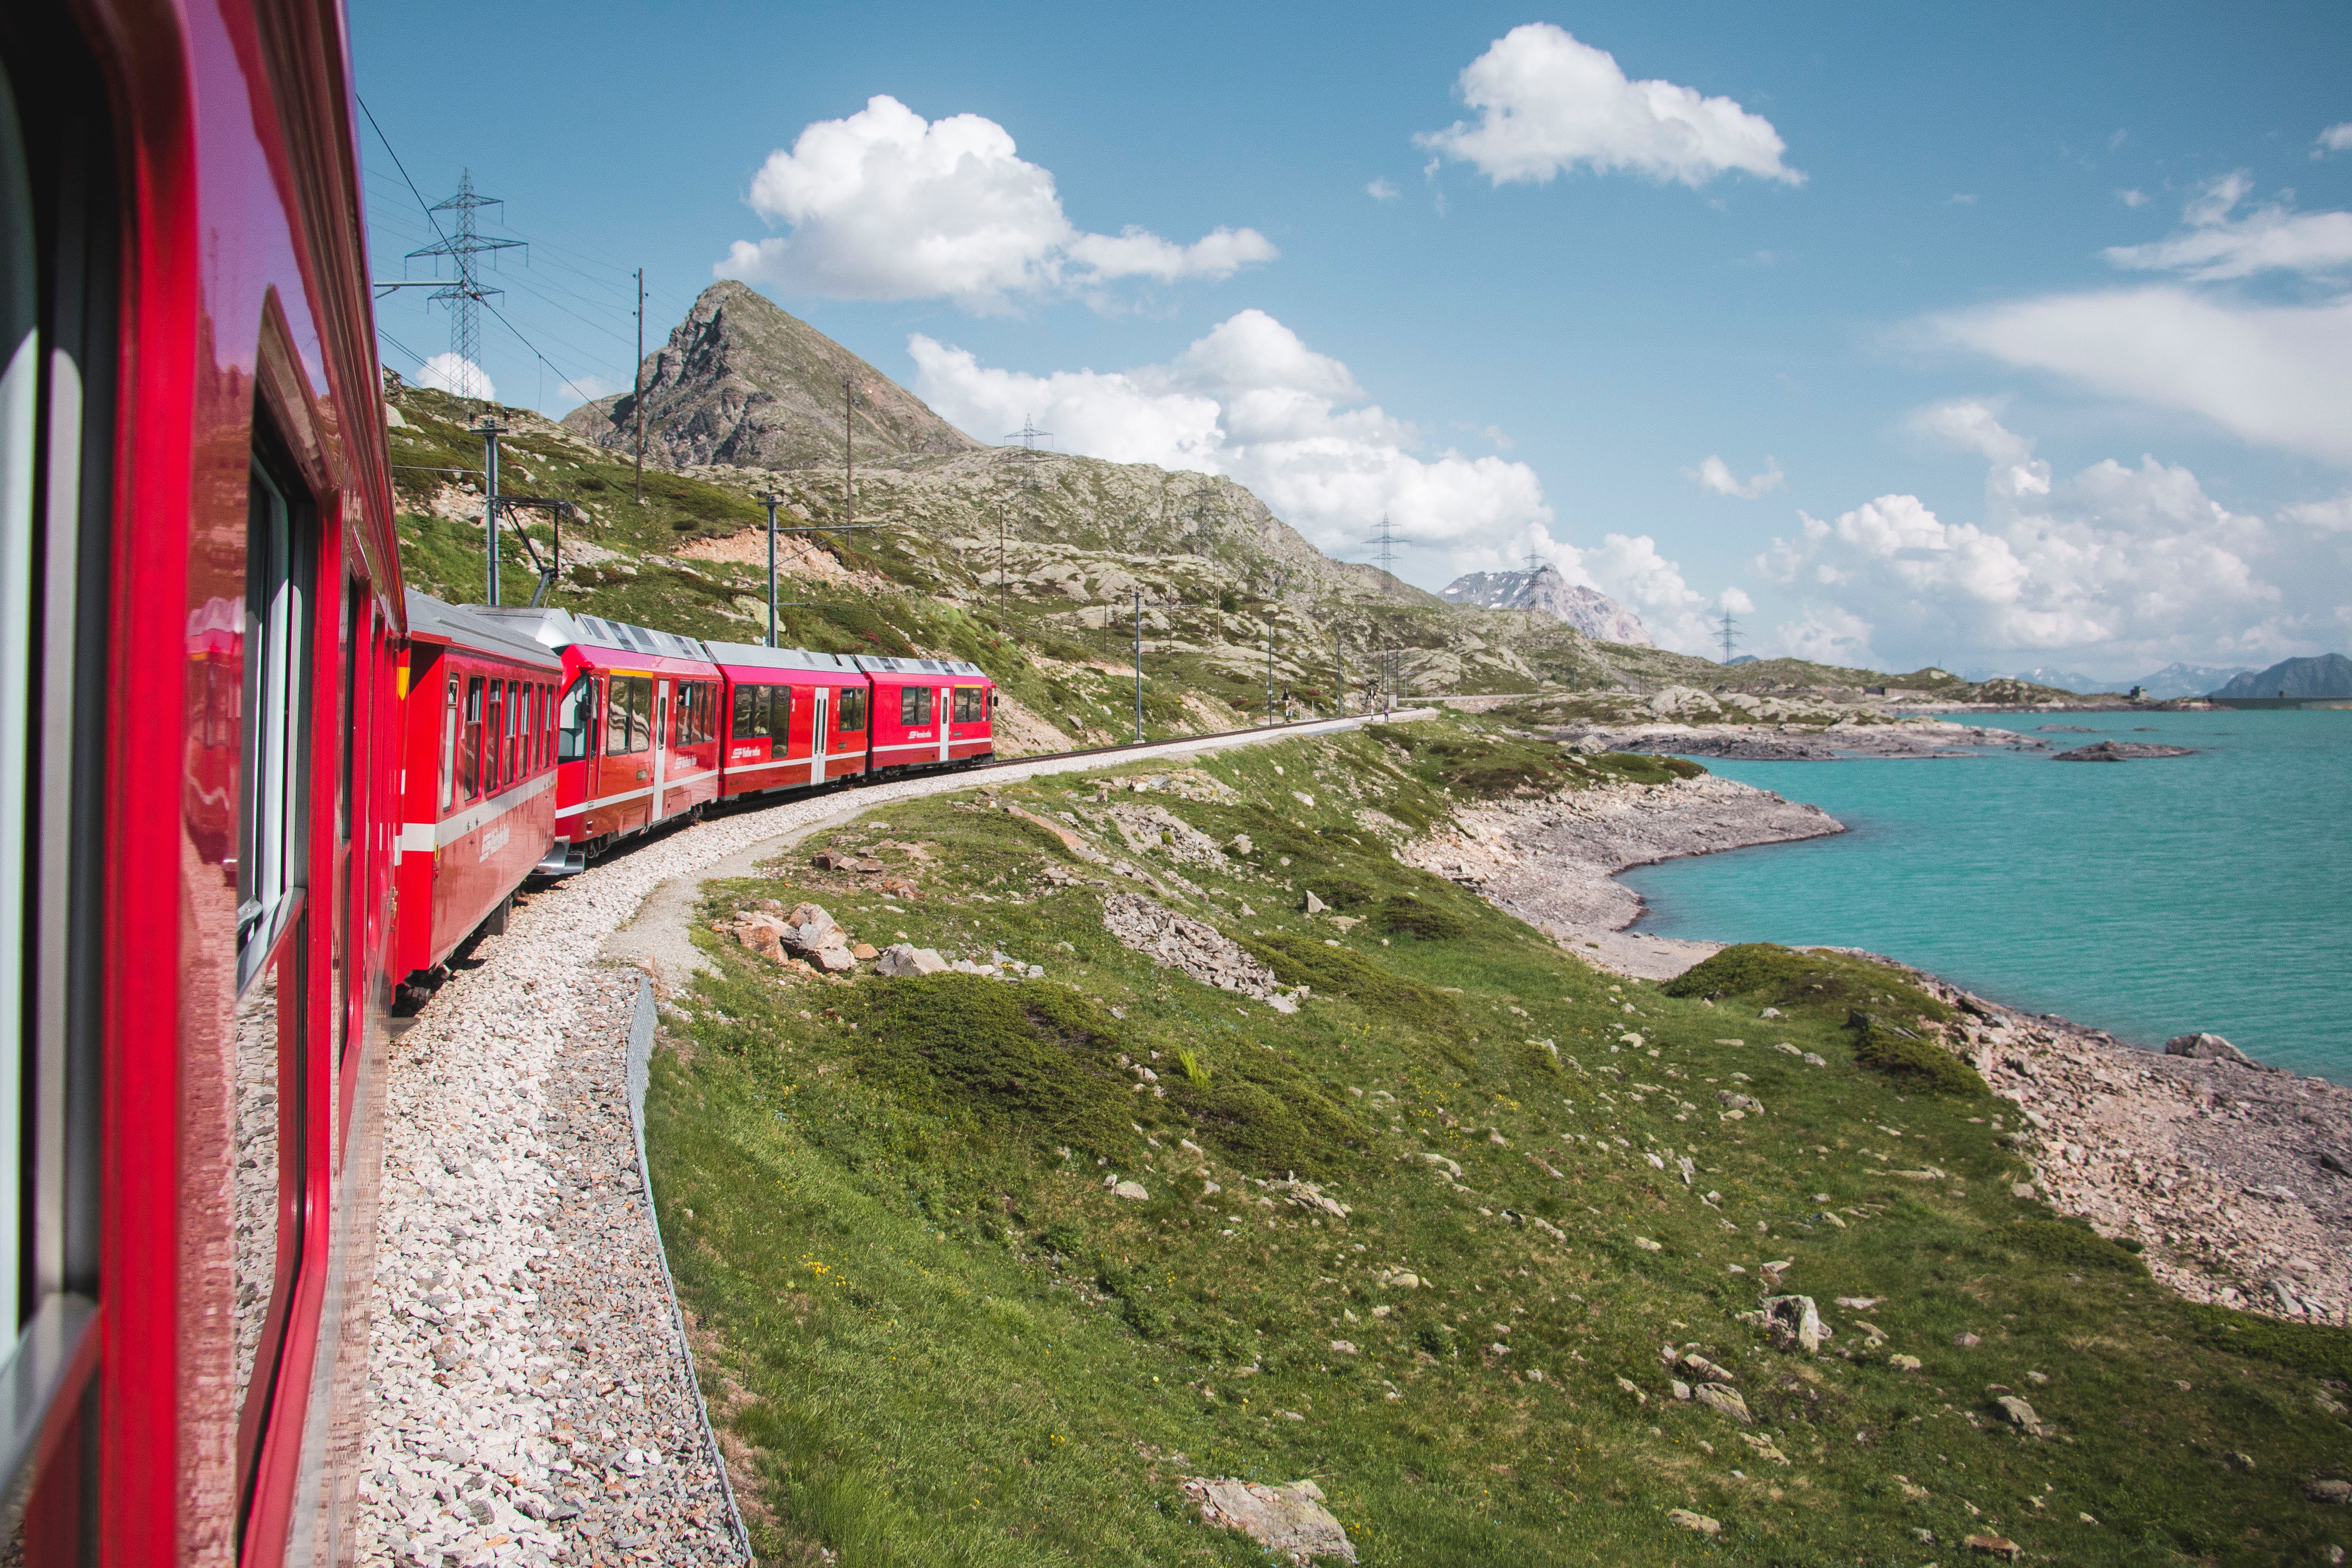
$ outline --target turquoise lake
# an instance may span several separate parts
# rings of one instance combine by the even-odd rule
[[[2199,1029],[2221,1034],[2260,1061],[2352,1084],[2352,711],[1972,716],[1969,721],[2036,733],[2052,752],[1948,760],[1758,763],[1700,759],[1712,772],[1824,808],[1850,830],[1833,837],[1675,860],[1629,871],[1622,878],[1651,907],[1636,929],[1681,938],[1858,946],[1912,963],[2008,1005],[2061,1016],[2146,1046]],[[2108,738],[2196,747],[2195,756],[2103,764],[2056,763],[2053,752]],[[2051,723],[2077,724],[2096,733],[2041,732]]]

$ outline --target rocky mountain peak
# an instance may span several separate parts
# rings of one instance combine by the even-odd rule
[[[740,281],[721,280],[704,289],[687,316],[643,365],[647,461],[673,470],[708,463],[775,469],[840,466],[844,455],[844,379],[856,393],[851,417],[856,459],[862,464],[918,456],[949,456],[982,447],[864,360]],[[586,405],[566,416],[563,425],[608,450],[633,450],[636,426],[635,394],[625,392]]]
[[[1535,570],[1464,574],[1442,591],[1440,596],[1450,603],[1475,605],[1487,608],[1525,610],[1549,615],[1596,640],[1633,646],[1653,646],[1652,639],[1636,615],[1618,602],[1591,587],[1570,584],[1558,569],[1548,564]]]

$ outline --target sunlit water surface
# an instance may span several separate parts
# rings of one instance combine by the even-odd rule
[[[2052,723],[2080,724],[2096,733],[2042,733],[2052,752],[1955,760],[1759,763],[1701,759],[1713,772],[1825,808],[1851,830],[1830,838],[1687,858],[1633,870],[1623,879],[1651,907],[1637,929],[1676,937],[1858,946],[1895,957],[2013,1006],[2060,1015],[2145,1045],[2199,1029],[2220,1033],[2262,1061],[2352,1084],[2352,710],[2001,716],[1972,721],[2032,732]],[[2196,747],[2195,756],[2108,764],[2058,764],[2054,752],[2109,738]]]

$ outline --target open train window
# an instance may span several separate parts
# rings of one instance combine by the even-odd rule
[[[312,663],[311,627],[315,526],[299,491],[281,478],[263,431],[249,472],[243,664],[243,734],[238,860],[237,974],[240,992],[251,985],[299,905],[308,834],[308,721]]]
[[[566,689],[559,703],[557,723],[557,762],[562,763],[583,760],[589,753],[594,716],[593,682],[584,672],[577,676]]]

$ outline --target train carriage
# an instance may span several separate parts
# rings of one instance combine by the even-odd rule
[[[852,660],[843,656],[803,650],[707,641],[703,644],[725,678],[725,729],[721,796],[728,799],[853,780],[868,770],[869,680]]]
[[[28,1562],[263,1567],[347,1558],[365,1377],[385,1045],[396,645],[406,633],[370,310],[343,16],[330,0],[16,0],[0,7],[0,1530]]]
[[[858,656],[853,660],[872,682],[872,764],[874,770],[893,772],[939,768],[993,757],[992,719],[995,702],[993,682],[975,665],[964,661]]]
[[[556,852],[547,863],[549,871],[577,870],[587,857],[659,825],[698,816],[719,797],[722,678],[698,641],[674,634],[561,610],[475,607],[475,612],[560,655],[563,672],[556,710]]]
[[[393,848],[397,906],[394,974],[403,976],[438,965],[476,930],[502,931],[513,892],[550,853],[555,829],[554,703],[563,671],[562,658],[499,619],[408,591],[409,651],[401,675],[401,825]]]

